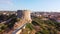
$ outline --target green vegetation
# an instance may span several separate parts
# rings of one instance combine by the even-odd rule
[[[5,28],[6,30],[7,26],[8,25],[2,24],[0,24],[0,32],[3,32]]]
[[[37,26],[40,26],[41,30],[36,32],[36,34],[57,34],[58,32],[59,30],[60,32],[59,27],[60,29],[60,23],[56,22],[57,21],[47,20],[42,20],[38,18],[33,18],[33,22],[34,21],[40,25]]]
[[[31,23],[27,23],[29,24],[26,24],[26,28],[30,28],[28,29],[33,30],[34,29],[32,24]]]
[[[32,23],[27,24],[26,26],[26,30],[29,29],[26,33],[25,31],[26,34],[29,30],[30,32],[30,34],[31,34],[33,30],[36,31],[35,34],[58,34],[59,33],[60,34],[59,31],[60,33],[60,23],[56,22],[57,21],[47,20],[40,20],[43,19],[38,17],[37,19],[37,17],[33,17],[32,19]],[[44,18],[44,17],[43,16],[43,18]],[[23,29],[23,31],[24,31],[24,30]]]
[[[36,34],[58,34],[59,33],[60,34],[59,31],[60,33],[60,23],[57,22],[53,20],[43,20],[41,19],[46,17],[33,17],[32,19],[32,23],[28,23],[26,24],[26,28],[22,30],[22,34],[29,34],[27,33],[31,34],[35,33]],[[4,18],[8,18],[4,20],[7,20],[11,18],[13,19],[8,23],[4,24],[2,24],[0,22],[0,32],[4,32],[7,28],[12,29],[15,23],[15,22],[20,21],[20,18],[16,18],[16,15],[12,14],[14,15],[7,16]],[[2,15],[1,19],[3,17]]]
[[[17,23],[17,19],[15,14],[11,14],[13,15],[9,15],[9,16],[5,18],[7,20],[11,18],[13,19],[7,23],[3,24],[4,23],[0,23],[0,33],[4,32],[6,29],[12,29],[15,23],[16,21]]]

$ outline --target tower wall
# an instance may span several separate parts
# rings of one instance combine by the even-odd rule
[[[20,18],[24,19],[28,21],[31,21],[31,14],[30,16],[31,12],[32,11],[26,10],[18,10],[17,13],[17,17]]]

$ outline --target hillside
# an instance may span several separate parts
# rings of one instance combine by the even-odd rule
[[[30,23],[26,25],[26,30],[25,28],[22,32],[22,34],[24,33],[29,34],[27,33],[32,34],[60,34],[60,23],[57,22],[53,20],[48,20],[50,19],[46,20],[42,20],[42,18],[38,17],[33,17],[32,19],[32,23]]]

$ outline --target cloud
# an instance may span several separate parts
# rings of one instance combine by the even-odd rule
[[[0,5],[13,5],[13,4],[12,0],[0,0]]]

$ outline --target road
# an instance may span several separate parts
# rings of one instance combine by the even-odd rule
[[[28,22],[28,21],[24,19],[22,19],[14,25],[13,30],[11,30],[6,34],[16,34],[17,32],[21,33],[19,32]]]
[[[3,24],[8,23],[13,19],[11,18],[3,22],[0,22]]]
[[[16,22],[18,23],[14,25],[13,30],[11,30],[7,33],[5,34],[15,34],[21,30],[28,22],[27,20],[23,19],[22,19],[18,22]],[[10,19],[4,22],[1,23],[9,23],[12,19],[11,17]]]
[[[18,32],[28,23],[25,19],[21,19],[21,21],[19,21],[17,25],[18,25],[17,28],[18,29],[15,29],[12,33],[12,34],[16,34]]]
[[[12,34],[15,34],[23,28],[27,23],[24,24],[18,28],[14,31],[13,30]]]

